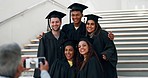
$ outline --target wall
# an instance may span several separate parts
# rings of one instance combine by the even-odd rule
[[[123,9],[130,9],[135,10],[144,9],[148,9],[148,0],[121,0],[121,4],[122,2],[121,7]]]
[[[11,42],[13,41],[19,43],[22,48],[23,44],[28,43],[31,39],[35,39],[37,35],[44,31],[46,31],[47,27],[47,20],[45,20],[45,18],[48,14],[50,12],[56,9],[56,10],[61,11],[65,13],[68,13],[66,9],[65,7],[65,9],[60,7],[49,1],[44,1],[46,2],[39,4],[41,5],[36,6],[33,8],[31,8],[28,10],[26,8],[31,7],[33,7],[31,6],[41,2],[37,1],[39,2],[33,2],[33,0],[32,0],[32,4],[27,6],[28,3],[26,3],[26,6],[25,6],[21,4],[18,4],[23,6],[25,7],[19,7],[22,9],[16,9],[20,6],[14,6],[12,5],[17,5],[17,2],[12,4],[9,3],[9,7],[10,8],[6,7],[4,7],[8,10],[5,10],[5,11],[1,9],[0,11],[1,15],[0,17],[2,17],[1,20],[7,19],[8,17],[12,16],[18,12],[21,12],[23,10],[27,10],[27,11],[24,12],[19,14],[13,18],[10,19],[2,23],[0,23],[0,30],[1,34],[0,32],[1,37],[0,39],[0,43],[7,42]],[[67,17],[64,17],[63,22],[66,23],[67,23]],[[13,11],[10,7],[12,7],[17,10],[15,11]],[[9,1],[5,2],[3,3],[8,3]],[[19,0],[18,1],[19,3]],[[2,5],[2,2],[1,3]]]

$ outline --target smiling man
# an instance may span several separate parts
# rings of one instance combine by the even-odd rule
[[[51,31],[48,32],[43,35],[39,42],[39,44],[37,56],[40,57],[45,57],[48,62],[50,66],[49,67],[53,64],[54,60],[59,59],[61,59],[63,55],[60,48],[60,43],[64,41],[66,38],[65,34],[64,33],[60,31],[60,27],[62,23],[62,19],[66,14],[63,13],[58,11],[54,11],[50,12],[48,16],[45,18],[48,19],[49,25],[50,28],[51,26]],[[34,75],[35,78],[39,78],[40,72],[38,69],[36,69]],[[49,69],[50,71],[50,68]]]
[[[63,26],[62,31],[65,32],[68,38],[68,39],[72,40],[79,41],[80,38],[85,35],[86,31],[86,27],[85,23],[82,22],[81,19],[83,16],[83,10],[84,10],[89,7],[86,6],[78,3],[75,3],[71,5],[67,8],[71,9],[70,14],[71,12],[71,15],[70,20],[72,16],[73,23],[67,24]]]

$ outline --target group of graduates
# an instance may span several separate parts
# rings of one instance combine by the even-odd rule
[[[111,33],[106,32],[108,31],[103,30],[98,22],[99,16],[92,14],[85,15],[84,17],[88,17],[86,23],[81,22],[81,18],[83,17],[83,10],[89,7],[79,3],[74,3],[68,7],[70,10],[71,15],[73,22],[74,23],[67,24],[63,26],[61,30],[60,31],[60,27],[62,23],[62,19],[66,14],[63,13],[55,10],[49,13],[46,19],[48,19],[49,25],[50,28],[51,26],[51,31],[48,32],[43,35],[39,42],[37,57],[45,57],[49,64],[49,69],[48,71],[51,77],[52,78],[117,78],[117,72],[116,68],[117,62],[117,54],[115,46],[113,42],[114,35]],[[34,76],[36,78],[40,78],[40,71],[37,69],[35,69]]]

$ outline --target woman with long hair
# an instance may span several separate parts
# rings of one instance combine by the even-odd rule
[[[91,14],[89,15],[85,15],[86,18],[87,16],[86,27],[86,31],[87,29],[86,36],[92,44],[94,49],[96,52],[97,56],[98,56],[103,67],[104,71],[105,78],[117,78],[117,72],[116,67],[118,58],[117,60],[117,52],[115,46],[115,45],[112,40],[111,41],[108,37],[108,32],[104,30],[103,31],[99,23],[98,22],[98,18],[102,18],[101,17]]]
[[[77,78],[103,78],[103,69],[99,59],[96,54],[96,53],[93,49],[91,44],[87,39],[83,38],[82,38],[78,44],[78,49],[81,56],[82,58],[83,56],[83,60],[80,62],[79,66],[79,70],[77,76]]]

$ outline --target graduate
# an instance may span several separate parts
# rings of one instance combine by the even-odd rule
[[[76,78],[76,54],[75,49],[76,51],[76,46],[73,41],[69,40],[68,40],[63,43],[64,53],[64,58],[62,59],[55,60],[51,67],[50,72],[51,78]]]
[[[116,67],[118,58],[117,60],[117,53],[116,48],[113,42],[113,41],[108,38],[108,32],[104,30],[102,30],[102,29],[98,22],[98,19],[101,18],[101,17],[91,14],[88,15],[85,15],[85,17],[87,17],[86,25],[86,29],[87,33],[86,32],[86,37],[88,37],[90,42],[92,43],[94,49],[98,56],[103,67],[104,71],[105,78],[117,78],[117,72]]]
[[[68,39],[72,40],[79,41],[79,38],[80,40],[81,36],[84,36],[86,32],[85,22],[84,24],[81,20],[81,19],[83,16],[83,9],[84,11],[87,7],[88,9],[88,7],[82,4],[76,3],[74,3],[67,8],[72,10],[70,10],[70,20],[71,22],[71,18],[72,16],[73,23],[70,22],[69,24],[65,24],[62,28],[62,31],[65,32],[68,38]]]
[[[79,52],[83,58],[84,59],[80,62],[79,66],[79,70],[77,76],[77,78],[103,78],[104,77],[103,70],[102,66],[98,57],[96,53],[93,49],[91,44],[86,38],[82,38],[82,40],[81,38],[78,44],[78,48]]]
[[[63,13],[58,11],[53,11],[51,12],[50,12],[46,18],[47,20],[48,18],[49,26],[50,28],[51,26],[51,31],[50,31],[43,35],[39,42],[38,53],[37,52],[37,57],[45,57],[48,62],[49,66],[50,67],[56,59],[60,59],[63,58],[63,53],[61,51],[60,46],[61,42],[63,42],[66,38],[65,34],[61,31],[60,32],[60,27],[62,23],[62,19],[66,14]],[[36,68],[34,75],[35,78],[39,78],[39,72]],[[50,68],[49,69],[50,71]]]
[[[67,36],[69,40],[74,40],[78,42],[81,37],[85,36],[86,31],[86,27],[85,23],[81,21],[81,20],[83,16],[83,11],[88,8],[87,6],[79,3],[74,3],[72,4],[67,8],[70,9],[70,19],[69,17],[70,23],[68,24],[63,25],[61,32],[62,31],[67,34],[65,35]],[[108,36],[112,41],[114,38],[114,34],[111,32],[109,32]],[[36,38],[41,39],[44,34],[45,33],[42,33]],[[73,22],[71,24],[71,17],[72,19]],[[48,28],[50,31],[51,29],[50,27],[50,29]]]

